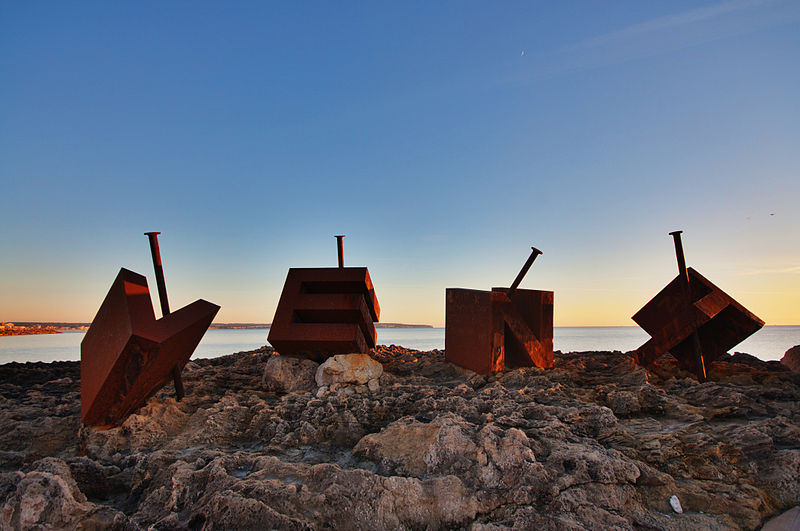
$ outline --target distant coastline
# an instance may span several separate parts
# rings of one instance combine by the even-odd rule
[[[55,334],[64,331],[83,331],[88,330],[90,323],[33,322],[24,322],[8,323],[0,322],[0,336],[46,334]],[[270,328],[270,323],[212,323],[208,329],[265,329]],[[375,323],[375,328],[435,328],[431,325],[425,324],[381,323]]]
[[[270,323],[212,323],[209,329],[259,329],[270,328]],[[375,328],[435,328],[431,325],[425,324],[385,323],[374,322]]]
[[[413,324],[391,323],[375,323],[375,328],[435,328],[431,325],[425,324]]]

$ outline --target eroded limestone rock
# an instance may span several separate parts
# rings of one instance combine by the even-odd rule
[[[787,350],[783,357],[780,361],[781,364],[787,367],[794,372],[800,372],[800,345],[797,345]]]
[[[104,522],[109,527],[130,528],[127,517],[115,510],[107,507],[99,507],[88,501],[71,475],[70,468],[62,460],[55,458],[45,458],[34,463],[31,471],[24,474],[17,472],[11,478],[7,477],[0,484],[4,484],[5,498],[0,506],[0,529],[69,529],[96,523]]]
[[[315,375],[319,364],[307,358],[291,356],[273,355],[267,361],[265,365],[262,380],[262,386],[265,390],[270,391],[286,393],[299,390],[315,390]]]
[[[328,385],[340,383],[361,385],[366,384],[371,380],[380,378],[383,372],[383,366],[366,354],[340,354],[329,358],[317,368],[315,378],[318,386]]]
[[[188,395],[178,403],[168,385],[119,427],[107,430],[79,429],[79,372],[75,363],[67,380],[46,366],[0,368],[11,376],[0,380],[0,512],[0,528],[30,526],[128,529],[345,528],[376,529],[449,528],[492,529],[507,527],[546,529],[750,529],[800,503],[800,375],[739,353],[713,365],[709,383],[697,383],[666,357],[645,371],[624,353],[556,353],[555,369],[522,368],[488,377],[462,371],[446,361],[442,351],[421,352],[395,347],[383,347],[369,354],[384,371],[363,383],[330,382],[316,392],[275,393],[261,387],[265,366],[274,357],[270,349],[193,362],[183,376]],[[677,495],[684,513],[674,513],[668,500]]]

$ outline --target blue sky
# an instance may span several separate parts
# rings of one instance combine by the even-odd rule
[[[335,234],[345,234],[345,263],[369,266],[386,321],[443,324],[445,287],[487,288],[510,284],[534,244],[543,251],[521,287],[556,291],[556,325],[622,325],[676,274],[670,230],[683,229],[687,261],[770,324],[800,324],[800,212],[800,3],[790,0],[713,2],[367,2],[115,3],[3,2],[0,11],[0,320],[91,320],[120,266],[153,277],[145,231],[159,230],[170,301],[175,308],[201,297],[222,305],[217,321],[270,322],[288,267],[336,265]]]

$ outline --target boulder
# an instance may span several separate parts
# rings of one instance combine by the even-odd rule
[[[420,422],[411,417],[404,417],[390,424],[380,432],[367,435],[360,440],[353,450],[353,454],[375,461],[384,473],[418,477],[431,473],[441,472],[456,460],[477,461],[478,448],[464,431],[466,423],[457,416],[446,415],[437,418],[429,423]]]
[[[797,345],[787,350],[783,357],[780,361],[784,366],[788,367],[791,371],[796,372],[800,372],[800,345]]]
[[[60,459],[46,458],[34,464],[34,470],[25,474],[19,480],[14,491],[0,508],[0,525],[3,529],[60,528],[74,527],[92,510],[93,506],[80,491],[70,472],[69,467]]]
[[[342,383],[362,385],[367,383],[371,380],[379,378],[383,373],[383,366],[366,354],[342,354],[332,356],[317,368],[315,379],[318,386]]]
[[[313,390],[315,386],[315,374],[319,364],[309,359],[295,356],[273,355],[268,360],[264,368],[261,384],[264,390],[283,393],[301,390]]]

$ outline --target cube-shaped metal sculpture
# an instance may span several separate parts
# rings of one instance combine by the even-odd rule
[[[175,369],[179,372],[186,364],[218,311],[220,307],[204,300],[199,300],[156,321],[146,278],[132,271],[122,268],[118,274],[81,343],[81,417],[84,424],[95,426],[114,426],[142,405],[163,386],[172,380]]]
[[[268,336],[269,343],[282,355],[291,354],[305,355],[317,361],[323,361],[333,354],[360,352],[365,353],[376,345],[377,336],[374,323],[379,320],[380,309],[367,267],[340,267],[336,268],[290,268],[287,277]]]
[[[528,290],[517,289],[509,294],[509,288],[492,288],[492,292],[448,287],[446,291],[446,312],[445,355],[448,360],[481,374],[486,374],[502,371],[507,367],[534,366],[549,368],[553,366],[553,311],[554,293],[550,291]]]
[[[765,323],[695,270],[687,267],[690,297],[686,298],[681,274],[676,277],[637,313],[632,318],[652,337],[635,351],[635,357],[641,365],[647,366],[667,352],[671,353],[685,369],[695,374],[705,373],[705,367],[699,367],[692,339],[692,334],[697,333],[702,361],[707,366],[762,327]]]

